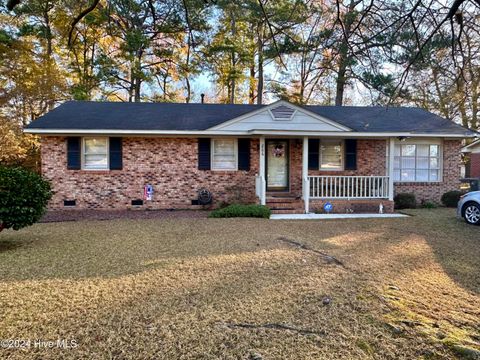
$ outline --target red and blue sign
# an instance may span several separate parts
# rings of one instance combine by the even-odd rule
[[[153,186],[148,184],[149,185],[145,185],[144,190],[144,199],[148,201],[151,201],[153,198]]]

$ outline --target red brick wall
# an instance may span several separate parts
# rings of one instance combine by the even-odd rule
[[[63,200],[77,199],[77,208],[122,209],[131,208],[131,199],[143,199],[143,188],[146,183],[154,186],[154,200],[146,203],[145,208],[191,208],[191,200],[197,199],[197,191],[201,188],[206,188],[213,192],[215,203],[236,201],[257,202],[255,195],[255,176],[259,167],[258,140],[253,139],[251,143],[251,171],[202,171],[197,169],[197,138],[123,138],[123,171],[102,171],[66,170],[66,142],[64,137],[42,137],[42,171],[44,176],[52,182],[54,194],[50,204],[51,209],[63,208]],[[444,141],[443,154],[443,183],[399,183],[395,185],[395,192],[414,192],[419,200],[425,199],[439,201],[442,194],[446,191],[458,188],[460,172],[460,141]],[[309,175],[386,175],[386,140],[358,140],[357,171],[309,171]],[[292,194],[300,195],[302,191],[302,139],[291,139],[290,144],[290,185]]]
[[[256,202],[255,191],[255,175],[258,171],[258,140],[251,140],[251,171],[206,171],[198,170],[197,139],[189,138],[123,138],[123,171],[102,171],[66,170],[66,142],[64,137],[43,137],[42,142],[42,171],[44,176],[52,182],[54,194],[49,207],[53,209],[63,208],[63,199],[76,199],[77,208],[114,209],[125,209],[131,207],[131,200],[143,198],[144,184],[151,184],[154,188],[153,201],[148,201],[144,207],[153,209],[168,208],[190,208],[192,200],[197,198],[197,191],[201,188],[207,188],[212,192],[215,202],[226,201],[234,201],[240,196],[244,202]]]
[[[355,200],[341,199],[311,199],[310,204],[310,212],[320,213],[324,213],[323,207],[327,201],[332,204],[333,208],[332,213],[379,213],[380,204],[383,204],[383,213],[392,213],[394,210],[394,202],[387,199],[359,199]]]
[[[470,177],[480,177],[480,153],[471,153],[470,156],[470,165],[469,163],[470,169]]]
[[[441,182],[435,183],[423,182],[425,183],[417,183],[399,182],[394,184],[395,194],[402,193],[414,193],[418,202],[421,203],[422,200],[434,201],[435,202],[440,203],[440,199],[443,193],[452,190],[459,190],[460,179],[461,155],[460,150],[462,146],[461,140],[445,140],[443,143],[443,178]]]

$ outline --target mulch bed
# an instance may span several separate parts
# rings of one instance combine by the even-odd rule
[[[134,210],[136,211],[129,210],[56,210],[54,211],[48,211],[39,222],[43,223],[72,221],[93,220],[131,219],[165,219],[188,218],[206,218],[210,211],[196,210]]]

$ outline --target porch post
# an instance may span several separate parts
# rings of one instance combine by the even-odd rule
[[[390,201],[393,201],[394,197],[394,155],[395,139],[391,137],[388,141],[388,154],[389,152],[388,161],[388,177],[389,175],[388,182],[388,197]]]
[[[308,156],[309,150],[308,137],[304,137],[303,140],[302,163],[302,196],[304,201],[305,209],[305,213],[309,213],[309,196],[310,188],[308,178]]]
[[[265,170],[265,153],[266,155],[265,146],[265,137],[261,135],[260,139],[259,150],[259,167],[260,187],[261,187],[260,194],[260,201],[261,205],[265,205],[266,203],[266,191]]]

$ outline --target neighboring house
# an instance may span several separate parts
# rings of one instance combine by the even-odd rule
[[[474,136],[473,132],[419,108],[375,107],[297,106],[282,100],[270,105],[80,102],[67,102],[27,126],[24,132],[41,135],[42,174],[52,182],[54,194],[50,204],[51,210],[72,207],[79,209],[176,208],[197,208],[197,192],[203,188],[211,192],[215,205],[237,201],[267,204],[279,212],[306,212],[322,209],[326,202],[331,202],[334,212],[355,211],[378,211],[381,203],[386,211],[393,211],[394,193],[414,193],[418,200],[438,201],[444,192],[458,188],[460,173],[460,152],[462,139]],[[144,199],[145,185],[150,185],[154,191],[151,200]]]
[[[469,154],[469,160],[466,166],[466,177],[473,178],[480,178],[480,139],[475,141],[468,145],[462,148],[462,152]]]

